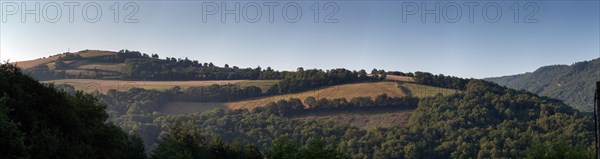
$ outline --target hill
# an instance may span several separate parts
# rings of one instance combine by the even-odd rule
[[[387,115],[383,116],[363,114],[353,116],[351,110],[339,113],[331,113],[332,109],[354,109],[345,107],[331,108],[319,108],[315,110],[326,115],[316,114],[307,117],[291,115],[296,111],[300,113],[307,110],[293,109],[300,104],[298,100],[279,101],[264,107],[257,107],[254,111],[217,109],[203,113],[182,115],[169,115],[154,119],[155,123],[182,123],[194,125],[196,129],[192,131],[203,134],[221,134],[227,140],[237,139],[254,143],[260,147],[271,145],[276,138],[281,137],[296,141],[301,145],[307,145],[308,142],[317,138],[326,143],[326,147],[334,147],[348,154],[353,158],[549,158],[560,156],[557,158],[593,158],[593,129],[591,117],[585,115],[555,99],[538,96],[528,92],[509,89],[490,82],[471,79],[463,93],[446,96],[437,95],[420,99],[416,108],[411,112],[408,121],[401,126],[386,126],[375,122],[387,120],[396,121],[404,119],[396,115]],[[368,129],[368,125],[347,125],[348,120],[363,120],[365,124],[378,124],[382,127]],[[280,109],[292,109],[282,115]],[[373,107],[377,109],[386,107]]]
[[[159,158],[194,151],[199,147],[222,151],[227,142],[237,146],[225,146],[226,150],[240,149],[240,143],[249,143],[248,152],[265,152],[267,157],[275,153],[273,147],[282,147],[281,138],[296,144],[282,145],[291,149],[305,148],[316,151],[325,148],[342,152],[353,158],[545,158],[561,155],[565,158],[593,158],[593,124],[589,114],[580,112],[555,99],[500,86],[492,82],[419,72],[412,73],[390,72],[374,69],[369,76],[364,70],[356,71],[341,69],[324,70],[299,68],[295,71],[276,71],[272,69],[253,68],[219,67],[209,64],[201,64],[195,60],[168,58],[159,59],[157,55],[145,55],[139,52],[123,50],[112,55],[89,57],[68,54],[62,56],[51,64],[31,68],[29,73],[39,73],[60,79],[66,77],[98,79],[114,79],[102,81],[106,83],[128,81],[156,82],[146,88],[140,87],[102,92],[95,94],[107,107],[108,120],[128,132],[136,132],[144,141],[144,147],[162,152],[152,157]],[[242,80],[235,83],[217,83],[210,85],[198,86],[184,82],[206,82],[223,80]],[[103,63],[125,64],[125,69],[117,67],[97,69]],[[91,71],[85,69],[91,69],[98,74],[68,75],[69,71]],[[66,85],[58,85],[67,92],[75,92],[78,88]],[[163,84],[176,81],[183,82],[177,84],[185,87],[171,87]],[[210,146],[191,144],[195,142],[206,143]]]
[[[24,69],[24,72],[39,80],[74,79],[107,79],[130,80],[160,80],[164,81],[183,80],[258,80],[256,79],[270,80],[283,79],[285,72],[274,71],[270,67],[264,70],[260,67],[254,68],[240,68],[236,66],[230,66],[226,63],[222,68],[211,63],[202,63],[196,60],[191,60],[187,58],[183,58],[166,57],[162,59],[156,54],[148,54],[137,51],[122,50],[118,52],[95,50],[84,50],[73,53],[65,53],[54,55],[49,57],[26,61],[12,63]],[[264,75],[259,75],[263,71]]]
[[[600,81],[600,58],[589,61],[578,62],[571,65],[562,65],[544,66],[532,72],[521,74],[501,77],[487,78],[485,80],[491,81],[514,89],[525,90],[541,95],[563,100],[564,102],[573,107],[583,111],[593,111],[593,102],[595,85],[595,81]]]
[[[242,108],[251,110],[257,106],[262,106],[266,105],[271,102],[275,102],[282,99],[286,100],[290,98],[295,98],[303,100],[308,97],[313,97],[317,99],[323,98],[330,99],[341,98],[345,98],[350,99],[358,97],[370,97],[374,98],[378,95],[382,94],[386,94],[393,97],[400,97],[404,96],[396,82],[374,82],[372,83],[359,83],[347,84],[325,87],[326,88],[312,90],[296,93],[292,93],[274,96],[265,97],[256,99],[245,100],[241,101],[228,103],[226,104],[229,108],[234,109],[242,109]]]
[[[385,82],[376,82],[360,83],[346,84],[326,87],[324,88],[305,91],[297,93],[292,93],[280,95],[262,97],[237,101],[225,102],[187,102],[175,101],[169,102],[160,108],[167,111],[160,111],[167,114],[195,113],[200,112],[207,111],[213,108],[242,109],[252,110],[257,107],[266,105],[269,103],[292,98],[303,100],[309,97],[313,97],[317,100],[323,98],[332,100],[339,98],[344,98],[348,100],[360,97],[369,97],[373,99],[382,94],[385,94],[390,97],[404,97],[413,95],[421,98],[434,96],[439,93],[445,95],[451,95],[463,91],[428,86],[411,83],[400,83],[387,81]],[[407,90],[410,94],[405,94]]]
[[[27,69],[38,66],[44,65],[51,66],[55,65],[55,62],[59,59],[71,54],[75,54],[85,58],[89,58],[107,56],[112,56],[116,54],[116,52],[105,51],[97,50],[85,50],[75,53],[65,53],[37,59],[24,61],[12,62],[11,63],[22,69]]]
[[[125,91],[111,91],[98,95],[108,105],[110,120],[128,132],[137,132],[144,140],[147,148],[152,149],[159,143],[163,143],[161,136],[174,129],[193,135],[219,136],[226,142],[240,141],[253,144],[263,151],[276,144],[275,139],[284,138],[297,142],[300,146],[309,146],[312,141],[323,141],[323,146],[334,148],[356,158],[467,158],[475,156],[479,158],[535,158],[549,148],[558,154],[567,154],[573,158],[591,158],[593,129],[591,117],[577,111],[558,100],[500,86],[491,82],[418,72],[412,76],[414,82],[388,81],[381,79],[372,79],[344,70],[325,71],[313,70],[299,70],[288,74],[265,91],[257,87],[242,88],[236,85],[214,85],[182,89],[150,90],[136,88]],[[263,106],[256,103],[247,107],[252,109],[224,109],[227,103],[267,99],[277,97],[277,101],[272,100]],[[316,99],[312,98],[298,99],[301,94],[321,94],[333,92],[345,92],[340,96],[332,95],[328,98]],[[353,94],[361,97],[342,99]],[[342,87],[350,91],[341,91],[335,87]],[[390,95],[378,94],[389,90]],[[191,110],[182,110],[177,107],[187,107]],[[182,125],[188,125],[183,128],[176,128]],[[375,98],[369,93],[376,94]]]

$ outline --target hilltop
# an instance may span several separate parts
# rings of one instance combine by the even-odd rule
[[[569,65],[555,65],[542,67],[532,72],[522,74],[500,77],[488,78],[484,79],[490,81],[518,90],[526,90],[541,95],[563,100],[564,102],[573,107],[583,111],[593,111],[593,103],[595,84],[596,81],[600,81],[600,58],[594,60],[579,62]]]
[[[275,72],[274,73],[260,77],[258,73],[264,70],[259,67],[255,68],[241,68],[234,66],[230,66],[226,64],[222,67],[218,67],[211,63],[202,63],[196,60],[191,60],[187,58],[183,58],[166,57],[161,59],[158,54],[147,54],[136,51],[122,50],[118,52],[94,50],[85,50],[73,53],[64,53],[51,56],[46,58],[42,58],[28,61],[14,62],[14,64],[23,69],[26,73],[39,80],[74,79],[101,79],[124,80],[153,80],[172,81],[176,80],[180,81],[185,80],[236,80],[247,79],[251,80],[262,79],[281,79],[280,73],[268,68],[265,71]]]

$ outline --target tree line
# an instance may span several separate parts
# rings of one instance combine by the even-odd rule
[[[76,53],[66,53],[56,56],[60,56],[54,63],[55,68],[51,69],[46,65],[41,65],[31,68],[24,71],[39,80],[45,80],[71,78],[102,79],[106,79],[147,80],[238,80],[242,79],[249,80],[279,80],[286,79],[293,80],[286,83],[281,87],[292,87],[297,88],[301,86],[305,86],[324,85],[315,81],[305,81],[308,80],[317,80],[320,78],[340,78],[331,82],[345,82],[340,80],[350,80],[346,76],[353,75],[352,80],[363,80],[368,77],[366,71],[362,70],[358,71],[351,71],[343,69],[336,69],[324,71],[315,69],[307,70],[299,67],[297,72],[291,71],[277,71],[268,66],[265,70],[259,66],[255,68],[240,68],[236,66],[231,66],[227,64],[221,67],[217,66],[212,63],[202,63],[197,60],[191,60],[187,58],[182,58],[166,57],[161,60],[157,54],[149,55],[138,51],[122,50],[115,54],[106,56],[83,57]],[[79,61],[103,63],[125,63],[125,70],[117,71],[112,71],[96,69],[87,69],[92,72],[73,74],[65,70],[76,69],[73,65],[78,63],[67,63],[67,61]]]
[[[380,94],[374,100],[370,97],[357,97],[353,98],[349,101],[344,98],[339,98],[331,99],[321,98],[318,100],[313,97],[308,97],[302,101],[296,98],[291,98],[287,100],[282,99],[276,102],[272,102],[263,107],[256,108],[253,110],[259,112],[264,111],[273,114],[284,116],[302,115],[320,112],[351,111],[349,110],[370,110],[374,109],[383,110],[399,110],[397,109],[410,110],[416,108],[420,99],[412,97],[390,97],[385,94]]]

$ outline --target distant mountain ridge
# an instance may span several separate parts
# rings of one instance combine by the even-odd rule
[[[600,57],[589,61],[578,62],[571,65],[553,65],[541,67],[533,72],[521,74],[500,77],[486,78],[485,80],[493,82],[515,89],[522,89],[541,95],[563,100],[567,104],[582,111],[593,111],[593,103],[595,83],[596,81],[600,81]]]

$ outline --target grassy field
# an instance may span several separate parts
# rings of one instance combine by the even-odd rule
[[[55,56],[47,58],[42,58],[38,59],[25,61],[12,62],[10,62],[15,64],[19,67],[23,69],[31,68],[36,66],[49,63],[54,61],[58,59],[61,56]]]
[[[412,110],[383,111],[374,109],[376,110],[362,111],[355,111],[334,113],[320,114],[313,114],[304,116],[294,117],[294,119],[311,121],[326,122],[332,122],[338,124],[345,124],[367,130],[379,127],[384,128],[401,127],[405,125],[410,117]]]
[[[397,83],[393,82],[375,82],[371,83],[363,83],[347,84],[327,87],[325,88],[313,90],[297,93],[273,96],[236,102],[225,103],[230,109],[242,109],[240,108],[252,109],[258,106],[264,106],[270,102],[274,102],[282,99],[297,98],[303,100],[308,97],[314,97],[318,99],[323,98],[331,99],[344,97],[349,100],[356,97],[364,97],[369,96],[374,98],[378,95],[385,93],[389,96],[395,97],[399,97],[404,96],[402,92],[398,87]]]
[[[76,69],[94,69],[108,71],[120,72],[124,72],[126,68],[125,64],[123,63],[96,63],[92,64],[87,64],[81,65],[76,67]]]
[[[456,90],[428,86],[411,83],[381,82],[373,82],[371,83],[358,83],[341,85],[297,93],[252,99],[234,102],[218,103],[186,102],[173,102],[164,106],[163,113],[170,114],[195,113],[210,110],[215,108],[232,109],[247,109],[251,110],[257,107],[266,105],[270,102],[275,102],[281,99],[297,98],[303,100],[307,97],[326,98],[331,99],[344,97],[349,100],[356,97],[364,97],[369,96],[373,98],[383,93],[393,97],[401,97],[410,94],[416,97],[427,97],[434,96],[439,93],[445,95],[449,95],[461,92]],[[298,117],[301,119],[320,120],[338,122],[347,122],[354,126],[365,128],[380,127],[400,126],[404,124],[410,115],[410,111],[406,110],[401,111],[377,112],[376,110],[372,112],[347,112],[324,115],[317,115],[302,117]],[[265,85],[274,84],[276,81],[197,81],[175,82],[164,82],[148,81],[141,84],[134,83],[134,87],[150,89],[167,89],[173,87],[162,83],[176,84],[181,87],[189,86],[195,84],[227,84],[221,82],[229,82],[243,86],[256,85]],[[373,116],[367,114],[378,114]],[[405,88],[404,92],[401,88]]]
[[[363,83],[347,84],[327,87],[325,88],[297,93],[273,96],[241,101],[235,102],[231,102],[224,104],[231,109],[252,109],[258,106],[263,106],[271,102],[275,102],[281,99],[297,98],[303,100],[308,97],[314,97],[318,99],[323,98],[331,99],[344,97],[348,100],[357,97],[365,97],[369,96],[375,98],[376,96],[384,93],[391,97],[400,97],[410,95],[416,97],[427,97],[434,96],[439,93],[443,95],[449,95],[461,92],[456,90],[409,83],[405,83],[399,84],[395,82],[373,82],[371,83]]]
[[[12,62],[10,63],[14,63],[19,67],[23,69],[31,68],[39,65],[51,63],[55,61],[60,57],[65,56],[63,55],[56,55],[58,56],[54,56],[46,58],[42,58],[31,60]],[[89,50],[86,50],[75,53],[83,57],[92,57],[107,56],[117,54],[114,52],[107,51]]]
[[[333,86],[297,93],[258,98],[234,102],[220,103],[182,102],[173,102],[176,104],[169,104],[164,107],[166,111],[178,113],[193,113],[203,111],[214,108],[239,109],[253,109],[256,107],[263,106],[271,102],[275,102],[281,99],[297,98],[303,100],[308,97],[323,98],[331,99],[344,97],[349,100],[356,97],[364,97],[369,96],[373,98],[384,93],[392,97],[400,97],[410,95],[417,97],[424,97],[433,96],[439,93],[444,95],[448,95],[460,92],[456,90],[428,86],[411,83],[400,83],[387,81],[383,82],[357,83]],[[206,86],[214,84],[235,84],[243,87],[252,85],[260,87],[263,91],[272,85],[277,83],[277,80],[229,80],[207,81],[134,81],[112,80],[80,79],[64,79],[62,80],[42,81],[45,83],[68,84],[74,86],[76,90],[81,90],[85,92],[91,92],[98,91],[104,93],[111,89],[123,91],[133,88],[139,88],[161,90],[169,89],[178,86],[184,89],[194,86]]]
[[[414,79],[411,77],[404,76],[392,75],[386,75],[386,79],[391,80],[401,81],[406,82],[414,82]]]

